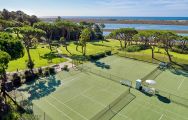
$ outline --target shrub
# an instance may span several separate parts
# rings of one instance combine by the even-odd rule
[[[30,81],[34,80],[34,76],[33,75],[30,71],[26,70],[25,72],[25,76],[26,82],[32,82]]]
[[[62,70],[69,71],[68,65],[64,65],[64,68],[63,66]]]
[[[107,69],[110,69],[110,65],[105,65],[106,70]]]
[[[141,50],[141,47],[137,45],[130,45],[132,46],[128,46],[126,49],[126,51],[131,52],[137,52]]]
[[[42,68],[38,68],[38,72],[39,76],[42,76],[43,74],[43,69]]]
[[[45,67],[44,74],[45,76],[49,76],[50,75],[48,66],[46,69]]]
[[[49,70],[50,75],[54,75],[56,72],[54,67],[50,67]]]
[[[146,45],[148,46],[144,45],[130,45],[132,46],[128,46],[126,49],[127,52],[138,52],[142,50],[145,50],[150,48],[150,46]]]
[[[112,55],[112,51],[106,51],[106,55]]]
[[[13,81],[13,85],[16,87],[22,86],[21,85],[21,77],[20,77],[17,73],[13,74],[12,78],[13,76],[13,80],[11,81]]]
[[[106,53],[99,53],[95,55],[90,55],[90,59],[93,60],[97,60],[101,58],[104,58],[106,55]]]

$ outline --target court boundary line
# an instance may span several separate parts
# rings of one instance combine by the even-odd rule
[[[169,109],[162,108],[156,105],[152,104],[152,105],[147,103],[147,102],[145,103],[151,106],[153,106],[162,110],[173,114],[179,117],[180,118],[182,118],[186,120],[188,119],[184,118],[185,116],[177,114],[177,113],[167,110]],[[142,100],[138,100],[138,102],[145,102]],[[140,103],[135,103],[138,104],[142,106],[142,104]],[[148,109],[150,109],[149,106]],[[158,112],[160,113],[159,110]],[[147,107],[146,106],[146,108],[147,108]],[[151,110],[152,110],[152,109],[151,108]],[[168,116],[167,115],[167,117],[168,117]]]
[[[71,117],[64,112],[58,108],[53,104],[50,102],[46,100],[44,100],[44,101],[54,108],[59,112],[61,113],[67,117],[69,118],[67,119],[73,120]],[[61,114],[59,115],[63,116]],[[36,104],[35,102],[34,104]],[[44,113],[45,113],[45,112],[44,111]]]
[[[83,95],[83,97],[85,97],[100,105],[103,107],[108,107],[102,103],[99,102],[94,99],[93,99],[86,95]],[[133,119],[128,117],[128,116],[118,113],[113,117],[115,117],[117,115],[121,115],[122,117],[127,118],[132,120]]]
[[[55,99],[55,100],[61,104],[62,104],[70,110],[77,114],[78,115],[86,120],[90,120],[88,119],[84,116],[79,113],[68,106],[60,101],[56,98],[54,98],[56,97],[51,94],[51,96],[49,95],[48,97]],[[49,101],[44,99],[45,102],[46,100],[47,104],[49,102],[50,103]],[[52,105],[56,107],[57,108],[54,104],[51,103]],[[41,93],[36,94],[39,95]],[[71,120],[73,119],[69,116],[71,119]],[[63,113],[65,114],[64,111]],[[47,91],[48,91],[48,90],[47,89]]]
[[[74,110],[62,102],[57,99],[57,98],[52,95],[50,96],[48,96],[54,99],[58,102],[66,107],[70,110],[78,115],[86,120],[90,120],[78,112]]]
[[[79,94],[73,97],[72,97],[64,102],[63,101],[64,104],[69,102],[77,97],[81,96],[82,93],[79,93]],[[89,88],[84,91],[83,92],[83,93],[87,92],[95,87],[91,87]]]
[[[147,107],[140,103],[134,103],[140,106],[143,106],[147,109],[156,113],[160,115],[163,113],[157,110],[152,109],[149,107]],[[170,117],[164,114],[162,115],[165,116],[166,116],[173,120],[177,120],[175,119],[170,116]],[[153,106],[153,105],[152,104],[152,106]]]
[[[171,92],[176,92],[178,91],[174,89],[172,90],[165,88],[165,86],[163,85],[159,85],[163,88],[156,87],[157,89],[162,90],[166,92],[167,89],[168,92],[166,93],[174,94]],[[183,91],[182,93],[182,90],[180,94],[188,94],[188,92]],[[169,91],[170,91],[170,92],[169,93]],[[181,97],[181,96],[180,95],[180,97]]]
[[[185,80],[185,78],[184,78],[179,85],[177,89],[178,91],[180,89]]]
[[[160,118],[157,120],[161,120],[162,119],[164,114],[162,114]]]

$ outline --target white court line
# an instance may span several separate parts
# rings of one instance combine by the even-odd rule
[[[72,111],[78,115],[86,120],[90,120],[88,119],[84,116],[79,113],[68,106],[57,99],[53,96],[51,95],[50,97],[54,99],[61,104],[65,106]]]
[[[74,120],[62,111],[56,107],[56,106],[49,102],[50,101],[45,100],[47,103],[53,107],[58,111],[64,115],[71,120]]]
[[[144,105],[145,108],[158,114],[161,114],[161,112],[150,108],[145,106]],[[143,104],[137,103],[136,102],[137,105],[142,106],[143,106]],[[177,120],[171,117],[167,117],[170,118],[172,120]],[[164,116],[164,115],[163,114],[163,116]]]
[[[157,120],[161,120],[163,117],[163,113],[160,118]]]
[[[87,98],[96,103],[102,106],[103,107],[107,107],[107,106],[91,98],[87,96],[82,94],[82,96]],[[127,119],[127,118],[132,120],[132,119],[125,115],[118,113],[116,114],[119,115]]]
[[[90,90],[94,88],[95,87],[93,87],[86,89],[86,90],[79,94],[65,101],[64,104],[74,99],[79,96],[81,96],[81,94],[85,93]]]
[[[181,87],[185,79],[186,78],[184,78],[177,89],[179,90]]]
[[[156,105],[155,105],[152,104],[152,106],[154,106],[154,107],[162,110],[166,112],[171,113],[179,117],[180,118],[184,118],[182,119],[188,120],[186,117],[185,119],[185,116],[180,115],[167,109],[162,108]],[[136,100],[139,102],[143,102],[147,104],[151,106],[151,105],[151,104],[148,104],[146,101],[140,100]],[[144,104],[136,103],[137,104],[141,106]],[[153,109],[148,108],[149,109],[151,110]],[[146,109],[147,107],[145,105]],[[158,113],[160,113],[159,111]]]
[[[85,95],[81,94],[82,96],[98,104],[102,106],[103,107],[107,107],[107,106],[91,98]]]
[[[88,119],[79,113],[68,106],[57,99],[52,95],[50,96],[48,96],[54,99],[58,102],[66,107],[78,115],[86,120],[88,120]],[[53,108],[57,108],[55,109],[59,110],[55,105],[51,104],[49,101],[45,100],[46,102],[50,103],[50,105],[55,107]],[[63,113],[65,114],[64,111]],[[60,110],[60,111],[61,111],[62,110]],[[72,120],[72,119],[71,118],[71,120]]]

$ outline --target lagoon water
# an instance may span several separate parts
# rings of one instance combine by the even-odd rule
[[[105,36],[109,35],[110,33],[111,32],[104,31],[103,34]],[[178,35],[184,36],[188,36],[188,34],[178,33]]]
[[[62,16],[62,18],[67,18],[72,19],[72,18],[76,19],[74,18],[78,19],[77,18],[81,19],[79,18],[84,19],[95,19],[110,20],[161,20],[159,21],[166,20],[174,20],[178,21],[179,20],[181,21],[188,20],[188,17],[142,17],[130,16],[124,17],[126,16],[104,16],[106,17],[102,16]]]
[[[180,25],[162,25],[146,24],[105,24],[106,28],[105,26],[105,29],[112,29],[127,28],[134,28],[140,30],[184,30],[182,31],[188,30],[188,26]]]

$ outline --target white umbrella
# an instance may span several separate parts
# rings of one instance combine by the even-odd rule
[[[146,80],[145,82],[149,85],[155,85],[156,83],[156,81],[152,80]]]

